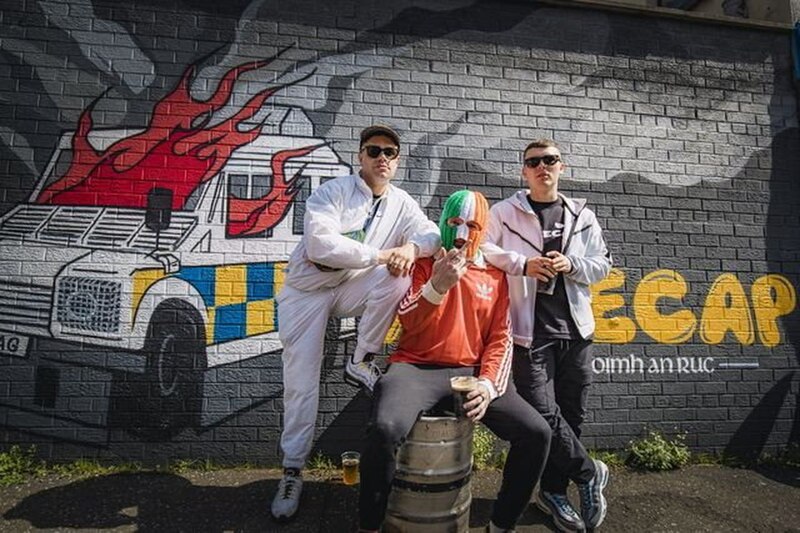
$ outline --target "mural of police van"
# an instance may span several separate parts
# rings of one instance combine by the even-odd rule
[[[324,180],[352,172],[326,142],[313,136],[313,126],[300,108],[272,106],[259,109],[260,126],[243,133],[236,128],[164,131],[113,129],[91,129],[90,113],[84,113],[76,131],[65,133],[28,202],[13,209],[0,222],[0,355],[24,358],[31,339],[51,339],[79,343],[82,360],[92,348],[120,351],[124,356],[114,358],[116,370],[122,370],[136,413],[146,413],[147,423],[155,427],[184,426],[199,409],[202,373],[207,369],[278,350],[276,296],[282,285],[286,260],[302,234],[304,200]]]

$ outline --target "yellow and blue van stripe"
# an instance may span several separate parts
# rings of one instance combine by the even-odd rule
[[[207,344],[211,345],[276,331],[278,322],[278,311],[274,298],[283,285],[286,262],[260,262],[231,265],[184,267],[173,276],[193,286],[203,299],[207,310]],[[137,308],[144,294],[151,284],[165,277],[162,270],[145,270],[137,272],[134,282],[133,306]]]

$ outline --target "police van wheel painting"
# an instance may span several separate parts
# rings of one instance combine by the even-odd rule
[[[144,349],[147,360],[145,373],[146,395],[140,400],[145,416],[145,429],[176,430],[198,423],[203,392],[202,379],[206,366],[204,328],[201,319],[193,309],[178,305],[162,305],[156,311],[151,320]]]
[[[169,331],[166,335],[157,337],[157,345],[152,346],[152,350],[148,350],[149,356],[154,358],[155,371],[156,373],[155,380],[159,388],[158,393],[159,397],[169,397],[176,393],[180,377],[180,363],[183,358],[177,352],[178,348],[176,335]]]

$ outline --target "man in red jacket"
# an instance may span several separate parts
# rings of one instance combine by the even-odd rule
[[[376,386],[374,408],[361,465],[361,486],[359,513],[361,531],[378,531],[383,521],[395,468],[395,453],[421,413],[451,395],[450,378],[457,376],[478,376],[478,387],[468,394],[464,408],[467,417],[476,422],[480,420],[499,437],[510,442],[503,480],[493,511],[489,531],[511,531],[527,506],[548,454],[551,430],[538,412],[519,396],[509,379],[513,346],[510,327],[508,286],[503,272],[486,264],[478,248],[486,223],[488,204],[480,193],[460,191],[448,197],[439,224],[444,248],[435,257],[417,260],[412,275],[412,284],[398,311],[402,329],[397,350],[390,358],[391,366]]]

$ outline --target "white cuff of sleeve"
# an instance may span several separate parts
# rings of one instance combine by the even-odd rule
[[[485,386],[489,392],[490,396],[490,401],[492,401],[499,396],[498,395],[497,391],[492,382],[487,378],[479,378],[478,382]]]
[[[568,256],[567,257],[570,262],[570,270],[565,274],[570,275],[576,272],[576,266],[574,261]]]
[[[433,287],[430,281],[426,282],[422,289],[422,296],[431,303],[435,305],[439,305],[443,300],[445,295],[438,293]]]
[[[369,265],[376,265],[378,264],[378,260],[379,250],[375,248],[371,248],[369,251],[369,256],[368,261],[369,259]]]

